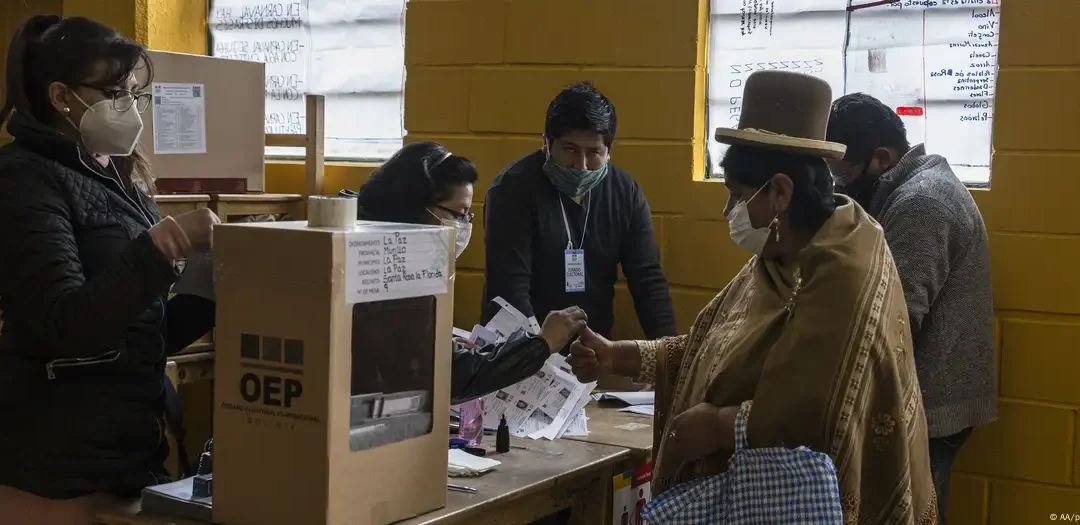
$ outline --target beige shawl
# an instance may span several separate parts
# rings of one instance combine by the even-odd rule
[[[641,381],[655,383],[657,388],[654,484],[659,492],[677,483],[724,471],[730,451],[685,464],[675,464],[667,437],[673,417],[705,400],[719,406],[735,406],[752,398],[754,407],[747,423],[750,447],[801,446],[829,454],[837,467],[846,524],[937,524],[937,506],[929,468],[926,425],[913,357],[902,287],[880,226],[852,201],[838,196],[838,208],[789,267],[755,257],[700,314],[688,335],[639,343],[643,362]]]

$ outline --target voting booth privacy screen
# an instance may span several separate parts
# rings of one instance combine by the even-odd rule
[[[139,140],[140,148],[152,165],[158,191],[163,194],[260,192],[264,190],[265,146],[265,131],[263,126],[265,66],[260,63],[160,51],[149,51],[154,77],[149,89],[153,96],[151,107],[143,113],[144,129]],[[146,75],[147,70],[141,69],[136,74]]]
[[[385,525],[445,506],[453,295],[454,249],[453,231],[447,227],[359,222],[348,228],[312,228],[305,221],[219,225],[214,232],[215,289],[217,298],[214,431],[215,435],[213,521],[238,525],[347,524],[354,525]]]

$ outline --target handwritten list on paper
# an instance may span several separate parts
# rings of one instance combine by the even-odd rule
[[[448,268],[450,249],[450,234],[448,229],[441,228],[401,230],[399,226],[366,225],[363,230],[345,235],[346,249],[345,272],[347,294],[346,299],[350,304],[442,294],[448,290]]]
[[[978,183],[988,182],[990,177],[991,135],[997,66],[999,2],[995,0],[896,1],[886,6],[852,12],[848,49],[846,92],[868,92],[894,109],[904,122],[911,144],[924,143],[928,152],[944,155],[961,180]]]
[[[892,107],[905,123],[910,144],[925,143],[928,152],[944,155],[962,180],[977,183],[988,183],[999,27],[1000,0],[902,0],[847,12],[848,0],[713,0],[709,78],[709,127],[736,126],[742,111],[742,87],[750,73],[761,70],[786,70],[815,75],[830,83],[835,99],[845,93],[866,92]],[[710,140],[709,153],[714,173],[726,148]]]
[[[306,130],[306,107],[304,99],[311,66],[311,38],[308,21],[308,1],[268,3],[250,0],[214,0],[208,21],[213,40],[212,55],[221,58],[260,62],[266,64],[266,77],[265,94],[266,100],[265,133],[270,134],[303,134]]]

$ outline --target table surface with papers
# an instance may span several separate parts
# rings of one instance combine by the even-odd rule
[[[448,482],[478,489],[476,494],[449,492],[446,508],[398,523],[401,525],[442,525],[462,523],[528,523],[567,508],[571,509],[571,524],[600,525],[610,505],[610,483],[614,469],[620,468],[630,454],[626,448],[561,439],[553,441],[512,438],[513,447],[509,453],[488,456],[503,463],[495,470],[478,478],[449,478]]]
[[[621,404],[602,401],[588,404],[585,409],[589,432],[588,436],[566,436],[566,439],[628,448],[635,459],[647,459],[651,457],[655,427],[653,417],[620,411]]]
[[[627,448],[567,440],[534,440],[526,438],[512,438],[513,447],[509,453],[489,455],[502,463],[493,471],[476,478],[448,478],[448,482],[477,489],[475,494],[447,491],[447,507],[401,522],[397,525],[448,525],[470,523],[526,524],[565,509],[571,509],[571,525],[594,525],[602,523],[610,505],[610,484],[613,472],[622,466],[629,457]],[[94,525],[206,525],[198,522],[152,516],[141,513],[135,503],[128,507],[98,516]],[[483,443],[488,449],[493,446],[493,440]]]

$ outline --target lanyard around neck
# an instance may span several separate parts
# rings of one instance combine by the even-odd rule
[[[571,231],[564,205],[560,194],[559,199],[560,207],[567,237],[567,249],[574,249],[573,247]],[[579,249],[583,249],[585,237],[587,232],[588,221],[591,210],[591,193],[589,191],[586,206],[585,217]]]

